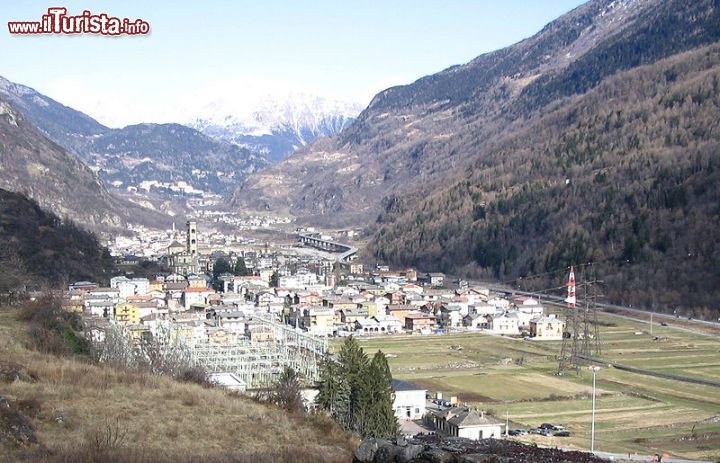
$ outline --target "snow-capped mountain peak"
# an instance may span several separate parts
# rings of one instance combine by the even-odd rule
[[[350,103],[320,96],[306,92],[253,92],[243,88],[242,92],[219,95],[209,99],[194,110],[189,108],[182,112],[187,115],[184,123],[213,137],[229,141],[263,154],[272,161],[279,161],[296,149],[320,137],[334,135],[350,124],[364,107],[358,103]]]

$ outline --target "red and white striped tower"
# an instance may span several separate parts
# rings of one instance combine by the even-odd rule
[[[574,266],[571,266],[567,286],[567,297],[565,300],[567,307],[565,311],[565,328],[563,334],[563,342],[559,359],[558,375],[562,375],[566,370],[573,370],[579,374],[579,368],[577,354],[578,344],[578,312],[576,308],[576,287]]]
[[[576,288],[575,279],[574,266],[571,266],[570,271],[567,287],[568,296],[565,300],[568,304],[568,308],[576,308]]]

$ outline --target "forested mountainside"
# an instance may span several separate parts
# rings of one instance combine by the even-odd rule
[[[0,188],[23,193],[62,218],[69,217],[86,226],[97,230],[124,227],[129,221],[156,225],[165,223],[167,217],[147,210],[115,196],[106,190],[97,177],[77,156],[48,139],[4,97],[0,95]]]
[[[669,310],[679,307],[694,308],[700,313],[715,309],[720,293],[720,117],[720,44],[715,44],[615,75],[591,91],[549,111],[540,118],[509,131],[493,143],[471,164],[471,168],[451,185],[425,197],[420,194],[394,198],[387,202],[370,253],[388,261],[505,280],[559,270],[548,277],[520,280],[521,287],[540,289],[554,286],[565,277],[567,265],[595,262],[596,276],[605,280],[603,291],[609,300]]]
[[[533,37],[401,87],[392,88],[378,94],[353,125],[334,138],[316,143],[246,182],[234,195],[235,206],[290,210],[302,220],[328,225],[364,224],[380,218],[367,255],[389,262],[507,280],[550,272],[557,278],[565,278],[568,265],[595,260],[597,276],[607,280],[606,296],[616,301],[660,306],[713,307],[719,287],[715,230],[718,220],[716,180],[717,119],[717,43],[720,39],[720,2],[716,0],[682,1],[593,0],[558,18]],[[523,279],[525,286],[550,287],[554,282]]]
[[[549,108],[565,104],[572,95],[590,90],[607,76],[715,41],[719,33],[717,0],[686,2],[675,0],[593,0],[555,20],[534,36],[507,48],[483,55],[470,62],[421,79],[412,84],[388,89],[378,94],[353,124],[336,137],[319,141],[275,166],[249,178],[234,195],[234,205],[239,208],[289,210],[301,220],[325,225],[364,224],[376,217],[384,201],[422,184],[428,192],[444,185],[477,158],[482,157],[489,146],[519,123],[538,117]]]
[[[94,235],[80,228],[70,221],[63,221],[54,214],[44,210],[35,202],[20,194],[0,189],[0,260],[0,293],[25,285],[53,288],[75,281],[86,280],[108,283],[114,268],[114,261],[107,249],[101,246]]]
[[[98,168],[98,175],[108,183],[119,181],[124,186],[140,186],[145,182],[174,183],[185,181],[197,189],[220,194],[230,193],[245,177],[271,164],[263,156],[233,144],[216,140],[194,129],[178,124],[138,124],[119,129],[110,130],[101,135],[89,138],[79,152],[85,161]]]

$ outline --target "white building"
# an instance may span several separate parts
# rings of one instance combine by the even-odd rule
[[[499,315],[491,316],[489,322],[489,330],[496,334],[506,334],[513,335],[519,333],[519,321],[516,313],[505,313]]]
[[[426,390],[414,384],[405,381],[397,380],[392,380],[392,386],[395,393],[395,398],[393,404],[393,408],[398,419],[414,420],[422,418],[426,412]]]
[[[442,433],[449,436],[460,437],[476,440],[491,438],[501,438],[502,436],[504,423],[491,416],[487,415],[483,412],[462,407],[456,407],[440,412],[435,415],[435,423],[438,430]]]

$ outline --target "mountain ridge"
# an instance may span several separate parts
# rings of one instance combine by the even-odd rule
[[[297,149],[319,138],[338,134],[351,124],[362,109],[360,105],[329,99],[301,92],[271,96],[267,95],[251,102],[227,102],[223,100],[212,102],[195,112],[192,119],[187,121],[187,125],[218,139],[231,142],[247,148],[256,153],[265,155],[271,162],[278,162]]]
[[[717,189],[712,187],[717,167],[711,154],[716,144],[712,113],[718,111],[717,47],[720,40],[720,5],[714,0],[687,3],[676,0],[644,2],[594,0],[551,22],[534,36],[508,48],[483,55],[470,62],[380,93],[350,127],[338,136],[315,143],[246,182],[234,194],[233,206],[288,210],[301,220],[327,226],[373,224],[366,259],[503,281],[552,272],[553,278],[524,281],[528,290],[557,286],[570,264],[604,261],[601,276],[613,286],[607,295],[612,301],[646,305],[681,306],[706,314],[716,296],[718,248],[702,236],[715,236],[711,224],[716,222]],[[675,275],[675,269],[702,281],[713,282],[707,289]],[[682,262],[672,260],[689,254],[692,258]]]
[[[538,70],[548,69],[563,61],[570,49],[576,53],[585,52],[608,36],[621,31],[636,20],[639,15],[657,5],[659,1],[643,2],[637,0],[615,1],[604,0],[587,3],[552,22],[535,35],[509,47],[481,55],[468,63],[451,67],[437,74],[424,77],[411,84],[391,88],[379,93],[351,126],[332,139],[300,150],[292,157],[242,184],[232,199],[235,206],[263,209],[287,209],[316,223],[327,221],[345,222],[341,215],[348,216],[350,222],[361,223],[373,218],[379,211],[382,198],[391,196],[414,182],[433,180],[468,161],[474,154],[471,149],[448,149],[448,139],[487,138],[509,122],[505,111],[537,77]],[[316,166],[319,157],[333,158],[323,169]],[[474,124],[472,135],[463,133],[465,124]]]
[[[160,214],[154,213],[113,195],[103,186],[96,175],[79,158],[48,138],[38,129],[2,95],[0,95],[0,168],[0,188],[22,193],[36,201],[43,207],[63,218],[67,216],[94,230],[118,229],[125,226],[127,222],[140,221],[156,225],[163,224],[167,218]]]

